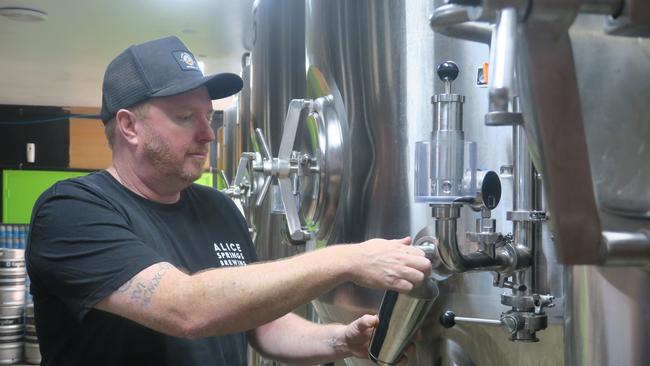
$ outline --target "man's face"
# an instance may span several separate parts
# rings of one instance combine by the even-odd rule
[[[213,113],[211,101],[206,88],[202,87],[176,96],[155,98],[151,100],[148,112],[141,122],[142,128],[142,138],[141,151],[144,158],[165,179],[169,179],[176,183],[189,184],[200,177],[207,157],[210,142],[214,140],[214,135],[210,125]]]

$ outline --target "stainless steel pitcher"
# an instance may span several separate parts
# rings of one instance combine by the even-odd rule
[[[428,278],[424,283],[407,294],[400,293],[393,291],[386,291],[379,310],[379,323],[373,334],[369,351],[369,359],[380,365],[395,365],[400,359],[405,349],[429,312],[439,293],[438,286],[432,278]]]

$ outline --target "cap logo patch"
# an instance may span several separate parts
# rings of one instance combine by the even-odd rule
[[[182,70],[187,71],[200,71],[198,64],[194,57],[191,53],[184,51],[174,51],[173,54],[175,58]]]

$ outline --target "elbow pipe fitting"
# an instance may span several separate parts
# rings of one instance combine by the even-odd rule
[[[456,229],[456,219],[450,219],[442,220],[440,219],[435,222],[437,237],[437,260],[432,260],[434,270],[441,265],[448,271],[454,273],[459,273],[477,270],[492,270],[500,272],[509,272],[521,268],[530,264],[531,258],[527,248],[523,247],[519,248],[508,244],[498,248],[494,257],[482,252],[475,252],[467,254],[461,253],[457,240]]]
[[[433,205],[432,209],[435,220],[435,230],[437,237],[433,239],[425,239],[435,243],[436,250],[430,254],[434,272],[441,272],[441,274],[454,273],[459,273],[477,270],[490,271],[496,271],[502,273],[511,273],[517,270],[528,267],[532,264],[532,255],[529,249],[521,245],[515,245],[508,243],[497,248],[494,257],[479,251],[467,254],[463,254],[460,250],[457,237],[457,219],[460,215],[460,205]]]
[[[450,37],[477,42],[485,44],[489,46],[491,41],[492,26],[470,20],[468,13],[469,7],[455,4],[448,4],[436,8],[429,20],[430,27],[433,31]]]

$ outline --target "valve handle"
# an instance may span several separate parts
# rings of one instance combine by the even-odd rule
[[[458,317],[452,310],[447,310],[440,316],[439,321],[441,325],[445,328],[450,328],[454,326],[459,322],[463,323],[484,324],[498,325],[502,325],[502,321],[494,319],[475,318],[463,317]]]
[[[272,177],[268,175],[265,179],[260,191],[258,197],[256,201],[256,206],[258,207],[262,206],[262,205],[267,194],[270,186],[272,182]]]
[[[482,180],[481,187],[481,196],[485,207],[491,210],[495,209],[499,203],[501,198],[501,183],[498,175],[493,171],[488,171],[485,175]]]
[[[449,310],[447,310],[440,316],[439,321],[442,326],[447,329],[452,327],[456,324],[455,319],[456,315],[453,311]]]
[[[272,156],[269,148],[264,137],[263,131],[259,128],[256,128],[255,131],[256,137],[263,155],[264,159],[269,159],[270,161],[273,157]]]
[[[450,82],[454,81],[457,77],[459,73],[459,69],[456,63],[452,61],[445,61],[438,65],[437,70],[438,77],[445,82]]]

